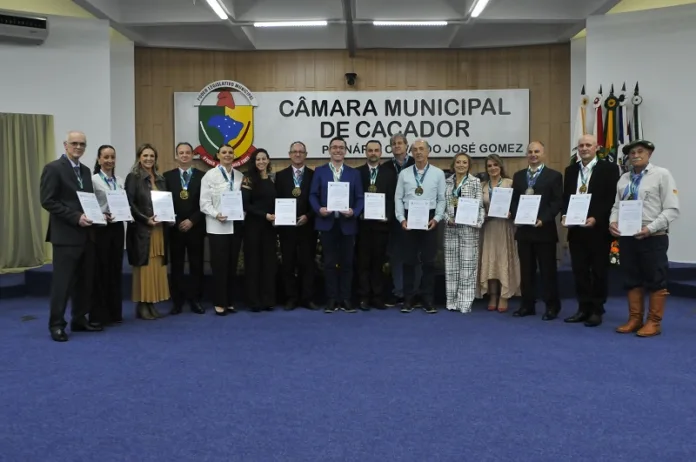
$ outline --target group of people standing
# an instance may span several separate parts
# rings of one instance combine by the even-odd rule
[[[279,302],[289,310],[301,306],[314,310],[317,239],[322,246],[326,313],[402,305],[402,313],[418,307],[434,314],[435,261],[439,250],[436,228],[443,223],[447,310],[470,313],[474,298],[488,296],[488,310],[506,312],[509,298],[521,294],[523,302],[513,316],[522,317],[535,314],[537,265],[543,282],[544,320],[556,319],[561,309],[557,284],[557,216],[566,211],[571,194],[592,194],[586,226],[569,228],[568,237],[578,297],[578,312],[565,320],[592,326],[601,324],[607,292],[606,275],[611,234],[617,236],[618,202],[638,198],[644,201],[645,228],[638,236],[620,237],[630,307],[630,321],[617,330],[647,336],[659,333],[666,292],[667,228],[678,215],[677,191],[670,173],[649,163],[654,145],[642,140],[625,147],[634,169],[620,178],[617,166],[597,158],[597,141],[588,135],[578,140],[579,162],[566,168],[565,177],[545,165],[544,144],[532,141],[527,151],[528,167],[508,178],[501,158],[493,154],[486,159],[486,180],[471,174],[472,159],[462,152],[453,156],[450,176],[429,162],[430,145],[419,138],[411,146],[401,133],[390,138],[393,158],[382,163],[382,143],[374,139],[365,144],[366,163],[356,169],[345,164],[346,141],[339,137],[330,140],[330,161],[313,170],[306,166],[307,146],[299,140],[289,146],[290,165],[274,173],[268,151],[259,148],[251,155],[245,175],[234,167],[234,150],[225,144],[216,152],[219,165],[206,172],[193,168],[193,146],[184,142],[176,145],[177,168],[160,174],[157,149],[147,143],[138,148],[134,165],[124,181],[115,175],[116,152],[112,146],[100,146],[93,173],[79,161],[87,146],[84,133],[69,132],[64,143],[65,155],[45,166],[41,181],[41,204],[51,214],[47,238],[54,246],[54,267],[49,328],[53,340],[67,341],[65,310],[69,299],[73,298],[71,331],[101,331],[105,325],[122,322],[121,291],[124,237],[129,265],[133,266],[132,296],[138,318],[150,320],[161,317],[156,304],[172,299],[170,314],[180,314],[187,303],[194,313],[203,314],[204,242],[208,236],[213,284],[212,303],[217,316],[233,313],[240,288],[236,277],[243,248],[245,302],[252,311],[272,310]],[[536,226],[515,226],[514,220],[520,196],[527,193],[542,196]],[[106,191],[125,189],[134,219],[125,227],[109,215]],[[161,223],[153,213],[151,191],[171,191],[177,222]],[[95,227],[83,213],[76,191],[94,192],[109,224]],[[488,208],[497,188],[514,189],[508,218],[488,218]],[[275,226],[275,199],[296,199],[297,225]],[[221,214],[221,198],[227,190],[241,193],[244,217],[235,221]],[[330,182],[348,183],[349,209],[338,211],[327,209]],[[462,198],[475,199],[480,204],[476,224],[456,224],[457,205]],[[364,219],[365,193],[384,194],[385,215],[383,220]],[[429,210],[427,230],[409,227],[409,204],[423,200]],[[385,294],[385,262],[390,266],[394,291]],[[642,304],[647,291],[650,299],[650,314],[644,324]],[[357,282],[358,308],[353,306],[353,276]],[[277,298],[276,281],[283,283],[283,301]],[[189,278],[183,274],[188,259]]]

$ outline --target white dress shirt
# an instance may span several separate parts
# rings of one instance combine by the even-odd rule
[[[219,167],[215,167],[206,172],[201,181],[200,208],[205,215],[206,219],[206,231],[210,234],[234,234],[234,222],[230,220],[223,222],[217,220],[219,206],[222,193],[230,190],[229,183],[224,177]],[[232,173],[234,176],[233,191],[239,191],[244,177],[242,173],[232,168]]]
[[[114,190],[114,185],[113,181],[110,185],[101,177],[103,176],[98,173],[92,176],[93,187],[95,195],[103,213],[109,213],[109,210],[107,200],[107,191]],[[124,185],[122,180],[119,176],[115,176],[116,184],[117,189],[123,189]]]
[[[582,162],[579,162],[578,165],[580,170],[577,177],[576,194],[582,194],[580,189],[583,184],[582,179],[585,178],[585,183],[586,188],[588,188],[593,169],[597,163],[598,160],[596,156],[594,159],[587,164],[587,166],[583,166]],[[584,192],[587,193],[587,190]]]

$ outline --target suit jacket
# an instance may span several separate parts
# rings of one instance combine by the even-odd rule
[[[65,155],[58,159],[47,164],[43,169],[40,182],[40,201],[43,208],[49,212],[49,223],[45,240],[55,245],[67,245],[80,246],[87,242],[91,227],[80,227],[79,222],[83,210],[77,195],[77,191],[94,192],[91,172],[87,166],[80,164],[80,172],[84,188],[80,189],[77,176],[70,161]]]
[[[392,171],[398,179],[400,172],[410,167],[415,164],[415,159],[409,155],[406,162],[405,166],[398,172],[393,159],[393,158],[388,159],[381,164],[380,171],[383,169]]]
[[[147,223],[149,218],[154,215],[151,197],[152,187],[149,174],[140,169],[138,175],[132,172],[127,175],[125,182],[125,188],[130,205],[134,222],[128,222],[126,236],[126,247],[129,264],[133,266],[145,266],[149,263],[151,227]],[[155,185],[159,191],[167,191],[164,178],[157,173],[155,180]],[[167,229],[171,224],[162,223],[158,225],[165,227],[164,237],[165,249],[169,248],[169,239]],[[168,256],[166,250],[163,259],[163,264],[168,264]]]
[[[180,194],[183,189],[181,183],[180,171],[178,167],[164,173],[163,176],[165,180],[166,189],[172,193],[177,226],[184,220],[189,219],[194,225],[189,231],[189,233],[196,231],[201,232],[205,232],[205,217],[200,208],[200,202],[201,182],[204,172],[195,168],[191,168],[191,176],[188,187],[189,198],[185,200],[180,198]]]
[[[373,220],[365,220],[361,221],[361,227],[365,229],[371,229],[388,231],[390,224],[389,222],[395,220],[395,204],[394,200],[397,181],[397,176],[392,162],[392,168],[385,168],[385,164],[380,165],[375,183],[377,187],[377,193],[385,193],[385,213],[387,222],[381,222]],[[363,190],[367,191],[370,185],[370,167],[366,164],[364,164],[357,169],[360,174]]]
[[[314,171],[305,165],[303,176],[300,185],[301,193],[297,200],[297,214],[298,218],[303,215],[307,215],[308,222],[305,226],[313,227],[315,214],[309,202],[310,190],[314,173]],[[294,171],[292,165],[276,173],[276,198],[294,198],[291,191],[295,188],[294,179]],[[279,227],[279,231],[283,230],[286,227]]]
[[[327,206],[328,192],[328,183],[334,181],[333,173],[328,164],[317,167],[314,173],[310,189],[310,203],[316,215],[315,220],[315,229],[318,231],[327,231],[331,230],[334,224],[335,220],[339,220],[340,226],[344,235],[353,235],[357,234],[358,228],[358,218],[363,211],[364,199],[364,195],[359,171],[345,164],[344,163],[341,181],[349,183],[349,206],[353,210],[353,214],[350,218],[340,214],[337,219],[333,212],[325,217],[320,216],[319,209]]]
[[[516,240],[520,241],[541,242],[558,242],[558,233],[556,219],[563,206],[563,179],[561,173],[546,166],[539,175],[534,186],[535,194],[542,195],[538,215],[538,219],[543,222],[539,228],[529,225],[518,226],[515,235]],[[514,220],[519,202],[520,195],[524,195],[527,188],[527,168],[514,173],[512,185],[513,193],[511,208],[511,214]]]
[[[616,187],[620,174],[618,166],[603,160],[598,160],[592,172],[588,185],[588,194],[592,194],[588,216],[594,218],[596,223],[592,228],[568,227],[568,240],[586,230],[609,236],[609,218],[614,202],[616,191]],[[562,215],[566,215],[571,195],[576,194],[578,178],[581,164],[577,162],[567,167],[565,171]]]

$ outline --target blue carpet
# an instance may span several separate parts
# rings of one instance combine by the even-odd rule
[[[663,335],[649,340],[615,334],[613,328],[625,320],[625,301],[612,298],[604,326],[594,329],[535,318],[515,319],[509,314],[488,313],[481,305],[469,316],[447,312],[401,314],[395,309],[356,314],[297,311],[255,314],[243,312],[224,318],[186,314],[156,321],[133,321],[133,304],[126,303],[127,322],[104,333],[75,334],[67,344],[52,343],[47,332],[47,299],[3,299],[0,314],[0,410],[1,461],[260,461],[354,461],[358,462],[505,461],[687,461],[696,453],[696,350],[693,346],[696,312],[693,302],[673,297],[669,301]],[[574,312],[574,303],[566,299],[563,316]]]

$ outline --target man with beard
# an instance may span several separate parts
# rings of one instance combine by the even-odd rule
[[[383,220],[366,219],[364,213],[359,223],[357,246],[358,293],[361,310],[370,310],[370,305],[378,309],[385,309],[383,289],[384,283],[383,266],[386,260],[386,251],[390,228],[389,223],[394,220],[394,199],[397,177],[394,171],[380,166],[380,161],[382,154],[382,143],[374,139],[366,143],[365,148],[367,163],[358,168],[365,194],[381,194],[384,198],[384,216]]]

